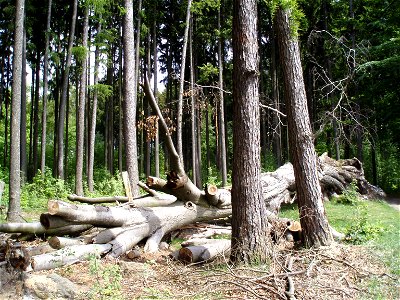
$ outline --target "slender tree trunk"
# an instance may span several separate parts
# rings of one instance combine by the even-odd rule
[[[52,171],[53,177],[58,178],[58,160],[57,162],[58,156],[58,133],[59,127],[58,129],[59,117],[59,106],[60,92],[60,88],[59,90],[60,84],[61,64],[59,63],[57,64],[56,65],[55,76],[55,80],[56,84],[55,87],[53,91],[54,99],[54,129],[53,134],[54,132],[53,143],[54,144],[53,151],[53,166]],[[59,42],[57,54],[58,53],[60,52],[60,44]]]
[[[38,151],[39,129],[39,109],[40,87],[40,52],[38,49],[36,60],[35,83],[35,89],[34,106],[33,117],[34,115],[33,126],[33,145],[32,143],[33,151],[32,149],[33,159],[32,161],[33,163],[31,176],[33,177],[36,175],[38,168]]]
[[[278,59],[277,58],[277,51],[275,33],[275,29],[273,25],[274,30],[273,31],[271,45],[271,70],[272,92],[274,104],[274,108],[280,112],[279,82],[278,80],[277,63]],[[274,130],[273,135],[275,155],[277,166],[279,167],[283,164],[282,157],[282,133],[281,122],[279,114],[274,112],[273,115],[273,126]]]
[[[224,96],[223,87],[224,89],[223,80],[223,55],[222,57],[223,38],[221,32],[221,4],[218,13],[218,31],[220,32],[220,36],[218,38],[218,57],[219,79],[219,114],[220,112],[219,119],[219,124],[220,132],[219,136],[220,140],[220,162],[222,181],[222,186],[227,186],[227,164],[226,147],[225,124],[224,101]]]
[[[122,75],[123,77],[122,67],[119,67],[118,74],[120,75],[118,76],[119,82],[118,96],[119,104],[119,114],[118,141],[118,160],[119,172],[122,173],[123,169],[123,114],[122,110],[123,92],[123,84]],[[120,66],[122,66],[123,60],[122,61],[123,54],[122,47],[119,47],[118,57],[119,65]],[[122,31],[120,34],[120,38],[122,39]]]
[[[27,120],[26,115],[27,117],[26,106],[26,31],[24,27],[23,49],[22,56],[23,54],[22,61],[21,96],[21,114],[20,135],[21,169],[21,179],[23,184],[27,179],[28,171],[27,160],[26,137],[27,130],[26,125]]]
[[[178,98],[177,124],[177,148],[178,152],[183,164],[183,147],[182,141],[183,135],[182,137],[183,119],[183,100],[185,72],[186,58],[187,47],[188,39],[188,35],[190,23],[190,12],[192,0],[188,0],[186,16],[186,23],[183,42],[182,56],[180,74],[180,86]]]
[[[34,124],[34,108],[35,100],[34,102],[35,96],[35,92],[34,85],[35,87],[35,82],[36,66],[33,70],[32,68],[31,87],[30,91],[31,93],[31,97],[30,114],[29,135],[29,144],[28,165],[28,172],[27,176],[30,180],[32,178],[33,168],[32,169],[33,164],[32,159],[33,161],[33,138],[34,128],[33,130]]]
[[[158,60],[157,39],[157,21],[155,18],[153,25],[153,48],[154,70],[154,96],[156,101],[158,101],[158,76],[157,78],[158,70]],[[157,121],[156,126],[155,143],[154,154],[155,172],[155,176],[158,177],[160,176],[160,163],[159,142],[159,128],[158,123]],[[156,6],[154,14],[156,15],[157,13],[157,8]]]
[[[191,161],[192,169],[192,180],[195,185],[198,186],[197,181],[197,174],[198,170],[196,168],[196,159],[197,161],[196,154],[197,154],[196,147],[197,142],[196,127],[196,117],[194,87],[194,77],[193,46],[193,18],[190,19],[189,40],[189,47],[190,59],[189,57],[190,65],[190,87],[191,93],[190,91],[191,101],[191,142],[192,146],[191,150],[192,157]]]
[[[124,119],[124,135],[126,159],[126,169],[128,172],[133,196],[137,196],[139,193],[137,185],[139,178],[138,174],[137,155],[136,128],[136,116],[137,94],[137,90],[134,88],[136,79],[135,76],[135,59],[132,53],[134,53],[134,49],[135,41],[133,29],[133,12],[132,1],[125,0],[124,5],[126,12],[123,18],[124,33],[123,34],[124,58],[124,99],[123,103]]]
[[[271,246],[271,241],[269,233],[266,207],[262,197],[260,174],[261,170],[260,147],[259,85],[259,62],[257,28],[257,0],[234,0],[233,21],[233,104],[233,116],[234,124],[233,129],[232,204],[232,242],[231,261],[244,263],[264,262],[268,259]]]
[[[95,52],[94,73],[94,90],[93,95],[92,112],[90,128],[89,137],[89,153],[87,158],[88,160],[88,188],[89,192],[94,192],[94,182],[93,178],[94,164],[94,151],[95,145],[96,123],[97,118],[98,96],[98,81],[99,59],[99,46],[96,46]],[[101,34],[101,22],[99,22],[97,28],[97,35]]]
[[[297,198],[300,216],[300,220],[303,233],[302,237],[306,247],[327,245],[331,244],[333,240],[322,201],[322,193],[318,175],[317,156],[314,148],[311,127],[308,113],[306,96],[303,75],[301,67],[300,54],[298,43],[291,30],[290,25],[290,8],[283,9],[279,7],[276,13],[276,17],[275,21],[277,26],[281,65],[283,66],[283,70],[285,91],[285,96],[287,100],[288,125],[291,155],[293,163],[296,185]]]
[[[52,0],[48,0],[47,23],[45,37],[45,48],[44,59],[43,82],[43,97],[42,120],[42,125],[41,148],[41,171],[43,177],[45,175],[46,157],[46,146],[47,124],[47,104],[48,82],[48,58],[49,54],[50,34],[51,18]]]
[[[68,83],[69,73],[71,62],[72,48],[74,39],[75,31],[75,24],[76,26],[78,0],[73,0],[73,10],[70,29],[69,38],[65,68],[63,73],[62,82],[62,93],[60,101],[59,109],[58,126],[58,131],[57,135],[58,141],[57,170],[58,170],[57,174],[59,178],[63,179],[65,178],[64,169],[64,133],[66,117],[66,109],[68,89]]]
[[[84,134],[85,130],[84,126],[85,122],[86,89],[87,73],[87,56],[85,55],[82,59],[82,72],[80,78],[78,110],[77,114],[78,114],[76,122],[77,129],[76,138],[76,154],[75,193],[80,196],[84,194],[83,187],[83,173],[84,151]],[[83,31],[82,40],[82,46],[86,52],[87,50],[88,39],[89,17],[89,7],[88,4],[85,8]]]
[[[21,181],[20,174],[20,136],[21,108],[21,92],[22,66],[23,36],[25,4],[25,0],[16,0],[15,27],[14,43],[13,56],[13,74],[12,93],[11,116],[11,137],[10,160],[9,187],[9,205],[7,215],[7,220],[10,222],[16,222],[20,220],[20,185]]]

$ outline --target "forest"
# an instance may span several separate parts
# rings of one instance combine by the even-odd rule
[[[138,0],[134,1],[74,0],[69,3],[56,0],[0,0],[0,216],[11,223],[0,224],[0,232],[24,232],[18,224],[33,224],[26,233],[40,234],[45,222],[60,222],[64,225],[43,229],[46,236],[51,236],[49,229],[57,229],[54,233],[68,236],[98,227],[106,229],[95,234],[85,251],[117,257],[132,252],[140,241],[147,239],[143,251],[153,253],[168,234],[195,223],[227,218],[232,225],[231,243],[225,240],[220,248],[206,251],[224,252],[229,248],[230,262],[265,263],[274,255],[271,236],[301,233],[299,239],[306,248],[330,246],[334,239],[349,239],[349,232],[336,232],[342,226],[328,221],[322,201],[341,194],[350,204],[359,203],[352,196],[352,191],[376,199],[385,194],[395,197],[400,193],[400,30],[400,7],[396,0],[321,0],[315,1],[293,0]],[[276,285],[275,297],[291,299],[302,294],[290,288],[292,264],[290,259],[284,262],[289,289],[285,291],[284,282]],[[281,205],[294,202],[298,205],[298,216],[279,216]],[[29,259],[29,264],[34,268],[54,268],[38,258]],[[71,202],[99,203],[103,201],[118,204],[108,207],[77,204]],[[191,256],[178,259],[185,262],[196,262],[196,251],[189,247]],[[48,211],[40,215],[40,223],[30,223],[29,214]],[[19,268],[27,269],[26,258],[21,258]],[[262,298],[252,285],[252,297]],[[131,221],[143,219],[147,227]]]

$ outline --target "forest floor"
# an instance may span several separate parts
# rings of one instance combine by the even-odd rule
[[[137,259],[130,260],[123,257],[117,260],[104,258],[96,261],[83,262],[49,271],[36,272],[35,275],[47,275],[55,273],[74,282],[80,290],[79,299],[221,299],[287,299],[288,279],[287,274],[291,274],[293,290],[296,299],[399,299],[398,277],[394,276],[387,267],[364,246],[336,244],[318,249],[289,249],[283,250],[275,249],[273,257],[268,265],[237,267],[230,266],[223,258],[208,264],[187,266],[169,259],[167,251],[151,255],[144,255]],[[290,258],[293,262],[291,272],[284,268]],[[0,299],[16,299],[12,297],[4,298]]]
[[[44,275],[57,274],[74,282],[79,293],[74,299],[227,299],[290,299],[287,293],[290,281],[296,299],[400,299],[400,257],[398,213],[385,203],[368,201],[362,212],[368,211],[366,228],[382,228],[381,235],[373,241],[364,242],[360,245],[345,243],[335,243],[331,246],[318,249],[309,249],[297,248],[287,243],[274,246],[269,264],[249,266],[230,266],[227,258],[221,257],[216,261],[206,264],[184,265],[169,258],[169,253],[179,246],[179,241],[170,244],[170,249],[154,254],[143,254],[138,258],[132,260],[122,256],[118,259],[102,258],[63,267],[48,271],[35,272],[34,275]],[[343,230],[341,223],[349,225],[357,221],[362,215],[351,211],[349,206],[334,204],[327,204],[328,216],[337,229]],[[18,276],[9,281],[8,288],[0,290],[0,299],[18,299],[17,295],[22,295],[18,280],[22,279]],[[296,208],[292,207],[283,212],[286,216],[296,215]],[[34,218],[34,212],[24,216],[29,219]],[[22,299],[39,299],[32,296],[26,297],[21,296]],[[293,263],[290,271],[287,267],[289,260]],[[60,297],[57,299],[73,299],[66,297]],[[54,299],[47,296],[40,299]],[[376,218],[379,223],[372,223]],[[385,216],[383,223],[379,221]]]

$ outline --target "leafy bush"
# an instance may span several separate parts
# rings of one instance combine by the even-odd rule
[[[373,240],[383,233],[384,227],[379,223],[373,223],[369,220],[371,219],[368,215],[366,206],[361,205],[361,207],[357,210],[358,216],[355,220],[346,230],[346,240],[354,244],[362,244],[368,241]]]
[[[39,171],[35,177],[33,178],[32,183],[27,183],[22,186],[21,193],[21,207],[24,209],[42,209],[47,207],[47,201],[50,199],[65,199],[68,195],[72,193],[72,189],[66,184],[64,180],[55,178],[52,175],[50,168],[46,168],[44,176],[41,175],[43,174]]]
[[[357,180],[353,180],[351,184],[343,191],[342,195],[339,195],[335,200],[336,202],[340,204],[351,205],[357,205],[359,204],[361,200],[359,196],[357,184]]]
[[[94,193],[91,193],[90,196],[107,196],[124,195],[125,193],[122,179],[119,173],[115,175],[110,174],[108,170],[104,168],[99,169],[94,169]]]

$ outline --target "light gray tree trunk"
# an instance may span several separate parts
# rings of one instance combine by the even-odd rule
[[[79,97],[78,101],[79,101],[76,124],[77,128],[76,137],[76,154],[75,193],[78,195],[83,195],[83,169],[84,153],[85,111],[86,100],[87,72],[87,56],[85,51],[85,54],[81,61],[82,65],[82,72],[80,75]],[[85,8],[84,19],[82,41],[82,46],[86,52],[88,50],[88,39],[89,17],[89,7],[87,4]]]
[[[21,106],[21,94],[22,64],[23,37],[25,2],[24,0],[16,0],[15,28],[13,58],[13,75],[12,92],[11,115],[11,141],[10,158],[9,193],[9,205],[7,215],[7,220],[10,222],[15,222],[20,220],[20,185],[21,181],[20,172],[20,136]]]
[[[96,122],[97,117],[98,95],[97,85],[98,83],[99,57],[99,46],[96,46],[95,52],[94,73],[94,87],[92,109],[90,129],[89,136],[89,154],[87,158],[88,160],[88,188],[89,192],[93,192],[94,188],[93,172],[94,166],[94,148],[95,144]],[[101,22],[99,22],[97,28],[97,34],[99,35],[101,32]]]
[[[224,96],[223,87],[224,89],[223,80],[223,58],[222,54],[223,40],[221,32],[221,5],[218,12],[218,31],[220,32],[220,36],[218,38],[218,57],[219,79],[219,110],[220,115],[218,121],[219,119],[219,124],[220,132],[219,136],[220,140],[220,161],[222,180],[222,186],[227,186],[227,161],[226,148],[225,125],[224,102]]]
[[[123,111],[125,151],[126,161],[126,169],[128,172],[133,196],[135,196],[139,193],[137,185],[139,178],[138,174],[136,128],[136,115],[137,95],[137,91],[135,88],[135,59],[134,55],[135,51],[135,41],[133,27],[133,12],[132,1],[128,0],[124,0],[124,7],[126,12],[123,18],[123,22],[124,30],[123,34],[124,60],[124,90]]]
[[[21,76],[21,114],[20,133],[20,158],[21,166],[20,164],[21,172],[21,176],[22,184],[26,182],[28,170],[27,161],[26,137],[27,131],[26,125],[27,121],[27,116],[26,107],[27,103],[26,98],[26,76]],[[23,47],[22,68],[22,74],[26,74],[26,31],[24,27]]]

